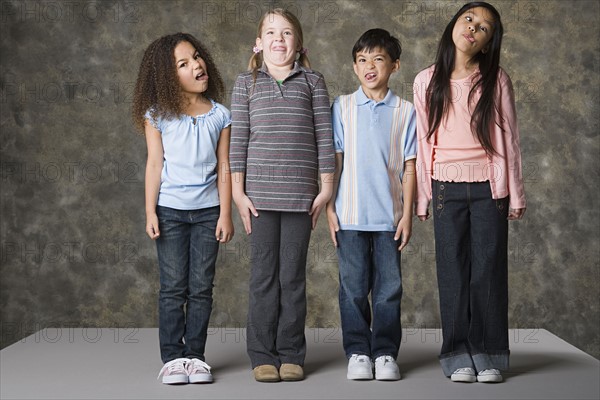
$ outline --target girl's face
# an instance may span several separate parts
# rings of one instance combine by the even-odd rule
[[[205,92],[208,87],[208,77],[206,69],[206,64],[192,44],[186,41],[178,43],[174,50],[174,55],[178,77],[184,94],[197,94]]]
[[[452,37],[456,50],[463,53],[469,58],[471,58],[480,52],[487,52],[489,43],[493,36],[494,30],[494,24],[495,20],[490,11],[483,7],[476,7],[468,10],[459,17],[453,29]]]
[[[299,48],[292,24],[283,17],[276,14],[270,14],[264,19],[261,34],[256,40],[256,46],[263,51],[263,59],[268,67],[285,67],[293,65]]]

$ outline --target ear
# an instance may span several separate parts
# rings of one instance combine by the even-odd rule
[[[263,50],[262,43],[262,42],[261,38],[257,37],[255,43],[257,47],[261,50]]]
[[[356,76],[359,76],[358,66],[355,60],[353,63],[353,69]]]
[[[487,45],[481,50],[482,54],[486,54],[489,50],[489,44]]]
[[[400,68],[400,61],[399,59],[395,61],[394,60],[393,65],[392,72],[397,72]]]

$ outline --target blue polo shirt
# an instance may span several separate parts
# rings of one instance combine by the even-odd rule
[[[332,117],[335,151],[344,153],[344,164],[336,199],[336,209],[341,229],[346,230],[379,231],[395,231],[402,212],[402,203],[401,186],[404,162],[416,158],[417,150],[415,109],[411,103],[393,94],[390,89],[382,101],[378,102],[368,98],[360,87],[353,95],[351,110],[341,104],[350,104],[348,96],[337,97],[332,107]],[[350,121],[355,121],[356,127],[349,127]],[[346,143],[349,139],[353,143]]]
[[[146,117],[161,134],[164,153],[163,169],[161,175],[161,182],[157,205],[182,210],[191,210],[212,207],[219,205],[218,189],[216,184],[217,176],[217,146],[221,131],[231,124],[231,115],[229,110],[222,105],[211,100],[212,108],[208,113],[192,117],[188,115],[181,115],[176,118],[166,120],[161,118],[152,119],[148,110]]]

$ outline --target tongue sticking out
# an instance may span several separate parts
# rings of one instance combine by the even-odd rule
[[[365,76],[365,78],[369,81],[375,79],[376,75],[375,73],[370,73]]]

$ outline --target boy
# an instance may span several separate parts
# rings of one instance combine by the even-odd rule
[[[354,71],[360,82],[360,88],[352,94],[338,97],[333,104],[333,125],[336,154],[336,173],[333,196],[327,206],[327,214],[331,236],[338,253],[340,286],[339,296],[344,348],[348,361],[347,378],[352,380],[373,379],[373,359],[375,366],[375,380],[399,380],[401,376],[396,362],[401,338],[400,312],[402,291],[401,274],[401,250],[407,245],[412,229],[412,206],[415,189],[416,129],[414,105],[393,94],[388,87],[389,76],[399,70],[401,49],[400,41],[382,29],[371,29],[361,36],[352,49]],[[370,292],[372,297],[372,315],[368,297]]]

